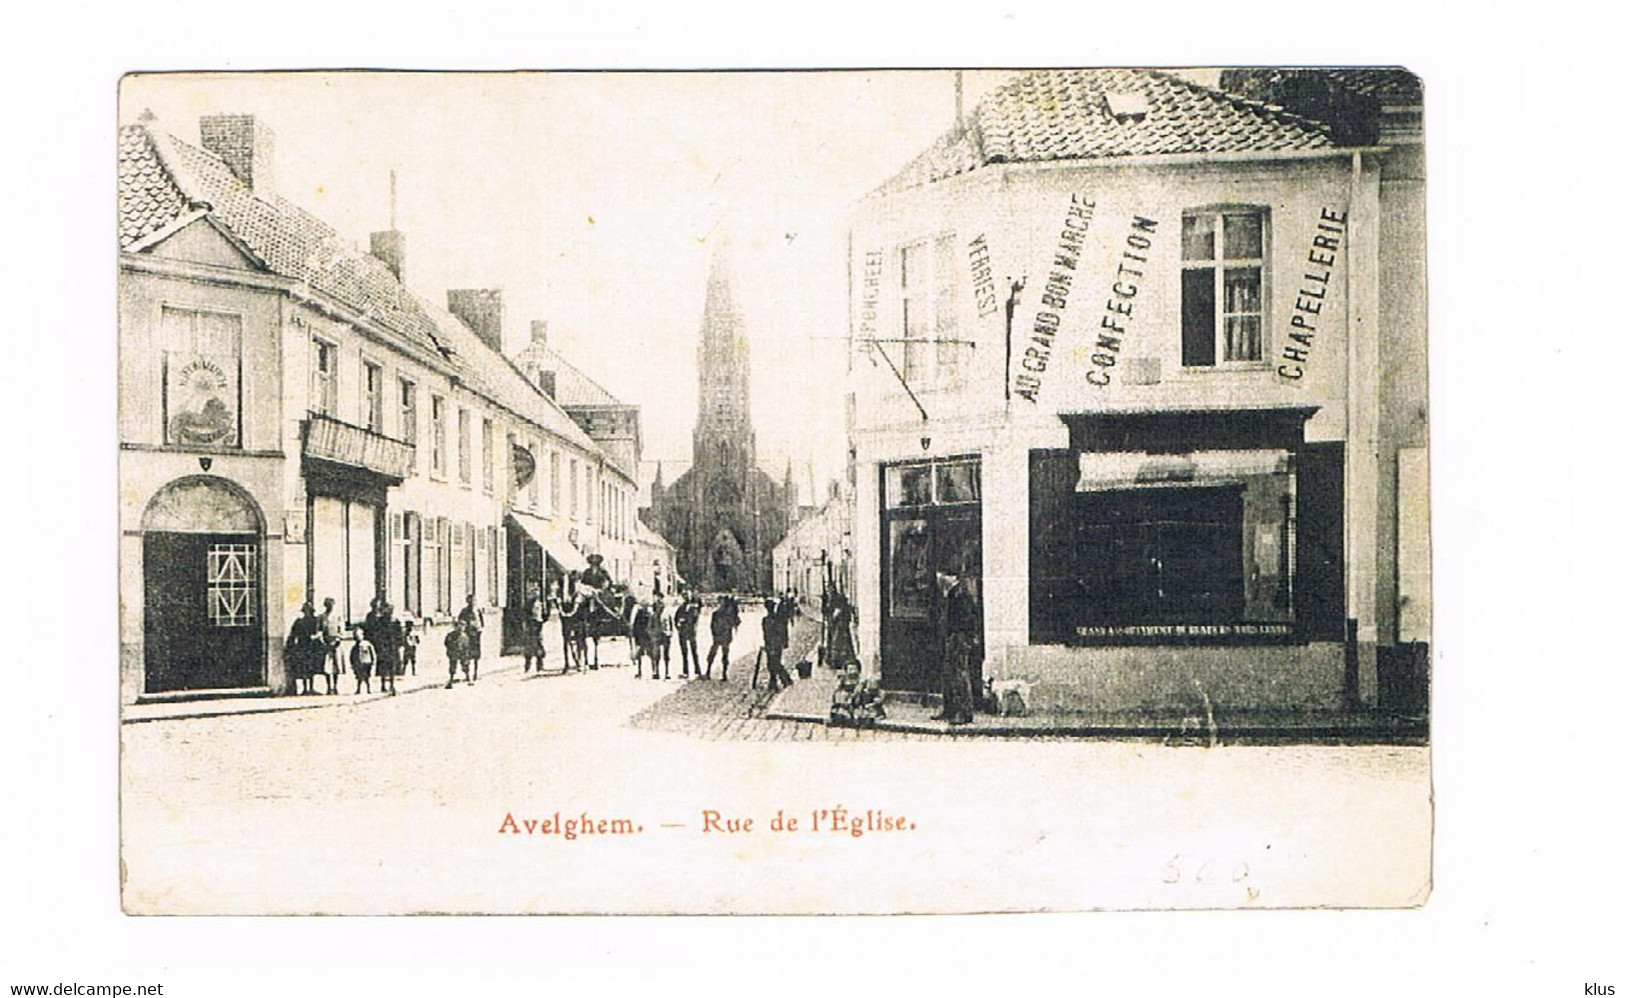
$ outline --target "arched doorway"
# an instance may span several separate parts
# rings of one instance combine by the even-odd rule
[[[236,485],[214,476],[194,476],[169,483],[154,496],[143,515],[145,693],[264,686],[265,680],[263,521],[254,501]]]

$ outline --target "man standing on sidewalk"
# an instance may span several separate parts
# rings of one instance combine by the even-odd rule
[[[673,619],[682,660],[682,678],[689,678],[691,658],[695,677],[700,676],[700,661],[697,649],[697,626],[701,611],[701,603],[691,590],[683,594],[682,601],[673,615]]]
[[[938,598],[933,603],[933,614],[942,645],[944,659],[943,682],[943,712],[935,717],[956,726],[973,723],[975,694],[972,677],[980,661],[981,633],[981,614],[974,595],[957,570],[944,570],[936,574]]]

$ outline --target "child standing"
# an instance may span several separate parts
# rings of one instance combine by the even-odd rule
[[[463,669],[465,681],[468,681],[467,638],[464,624],[458,620],[448,632],[445,638],[445,647],[448,664],[448,679],[445,688],[449,689],[453,687],[459,666]]]
[[[361,629],[357,628],[353,633],[355,643],[350,651],[350,663],[356,682],[355,694],[360,694],[364,685],[368,693],[372,692],[371,685],[371,676],[377,660],[376,650],[373,645],[365,636]]]
[[[403,620],[403,632],[402,669],[415,676],[416,672],[417,651],[422,637],[415,630],[414,620]]]

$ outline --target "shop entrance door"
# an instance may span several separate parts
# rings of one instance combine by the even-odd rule
[[[146,534],[144,545],[145,641],[145,688],[148,693],[252,687],[264,685],[263,655],[264,631],[259,605],[259,547],[257,535],[155,532]]]
[[[936,579],[938,572],[958,573],[979,602],[981,598],[981,516],[978,459],[956,458],[938,461],[889,466],[883,469],[881,636],[881,683],[887,689],[940,693],[944,661],[944,651],[933,613],[940,597]],[[979,670],[972,676],[975,690],[981,687]]]

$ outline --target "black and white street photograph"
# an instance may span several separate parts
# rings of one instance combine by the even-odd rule
[[[1422,905],[1430,889],[1429,697],[1431,586],[1422,80],[1402,67],[1298,69],[409,74],[360,72],[129,75],[121,82],[118,172],[121,859],[125,910],[136,914],[841,913]],[[309,846],[401,828],[370,861]]]
[[[147,998],[660,994],[1386,996],[1621,995],[1618,738],[1625,674],[1613,664],[1622,550],[1610,474],[1625,344],[1609,327],[1611,32],[1583,5],[1237,5],[919,4],[227,5],[20,8],[6,72],[8,362],[0,770],[0,994]]]

